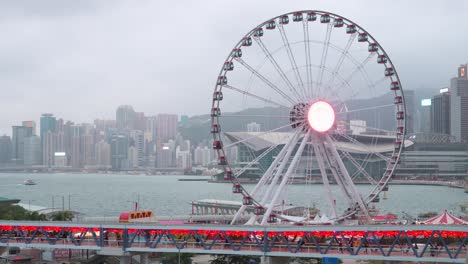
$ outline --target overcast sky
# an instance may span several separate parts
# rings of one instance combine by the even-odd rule
[[[118,105],[131,104],[135,110],[151,114],[162,113],[174,113],[191,115],[208,113],[213,86],[220,68],[228,53],[239,39],[256,25],[274,16],[291,11],[310,9],[329,11],[351,19],[370,32],[386,50],[395,64],[405,89],[433,89],[447,86],[450,78],[455,76],[457,65],[468,62],[468,4],[465,0],[439,1],[428,0],[357,1],[307,0],[281,1],[264,0],[260,1],[247,0],[227,1],[216,0],[204,1],[173,0],[137,1],[83,1],[61,0],[39,1],[12,0],[0,2],[0,134],[11,134],[11,126],[19,124],[23,120],[38,120],[41,113],[49,112],[65,119],[77,122],[91,122],[96,118],[115,118],[115,111]]]

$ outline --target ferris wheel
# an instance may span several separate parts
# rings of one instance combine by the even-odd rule
[[[403,92],[397,72],[388,55],[374,37],[361,27],[347,18],[332,13],[321,11],[305,10],[285,14],[269,19],[249,31],[234,47],[225,60],[219,73],[213,95],[211,111],[211,133],[213,137],[213,148],[217,153],[217,162],[224,170],[224,180],[232,182],[232,192],[242,196],[242,206],[234,217],[233,223],[238,222],[245,209],[253,212],[250,222],[265,225],[281,219],[296,223],[305,224],[311,221],[308,217],[287,219],[276,209],[287,197],[289,185],[295,182],[310,182],[323,184],[323,212],[327,212],[331,219],[337,221],[352,217],[371,219],[373,203],[379,202],[379,194],[388,190],[388,183],[394,175],[405,141],[405,106]],[[254,171],[261,176],[254,188],[242,185],[241,177]],[[238,162],[231,162],[229,152],[236,147]],[[259,124],[254,131],[245,131],[248,123]],[[359,188],[355,184],[366,182],[371,187]]]

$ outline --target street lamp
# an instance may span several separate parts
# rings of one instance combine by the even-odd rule
[[[35,200],[28,200],[28,209],[29,207],[28,211],[31,211],[31,202],[33,201],[37,201]]]
[[[63,195],[53,195],[52,198],[52,209],[56,209],[54,207],[54,198],[57,197],[61,197],[62,199],[62,211],[65,211],[65,196]]]

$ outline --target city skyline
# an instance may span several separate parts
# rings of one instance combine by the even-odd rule
[[[259,23],[277,14],[299,9],[315,9],[324,10],[350,17],[374,35],[389,53],[399,72],[406,90],[435,89],[449,85],[448,80],[456,75],[453,69],[466,61],[458,50],[462,43],[468,43],[467,36],[457,33],[466,31],[468,24],[462,23],[467,4],[463,1],[444,2],[396,1],[384,7],[375,4],[371,1],[360,1],[349,3],[335,1],[321,2],[299,1],[292,3],[272,3],[268,1],[260,1],[253,3],[248,2],[224,3],[210,1],[199,3],[158,3],[154,2],[134,3],[119,1],[104,5],[89,1],[65,4],[59,1],[49,1],[25,5],[20,1],[1,4],[3,29],[5,41],[0,48],[2,58],[0,84],[3,90],[0,102],[9,115],[0,115],[0,135],[11,133],[11,126],[20,120],[36,120],[43,113],[57,113],[66,120],[73,120],[77,123],[91,122],[93,118],[112,119],[117,105],[128,104],[145,113],[205,114],[209,112],[210,99],[216,77],[223,60],[236,41],[247,31]],[[173,19],[173,14],[191,19]],[[401,31],[395,33],[395,27]]]

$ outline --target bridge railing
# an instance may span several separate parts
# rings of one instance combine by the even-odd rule
[[[108,248],[118,248],[123,251],[140,252],[181,252],[264,255],[307,256],[335,255],[342,257],[359,257],[388,259],[407,258],[427,259],[432,258],[449,260],[463,259],[467,256],[468,226],[300,226],[280,227],[201,225],[160,226],[156,225],[101,225],[48,222],[0,222],[0,246],[15,245],[42,248],[72,248],[102,250]]]

